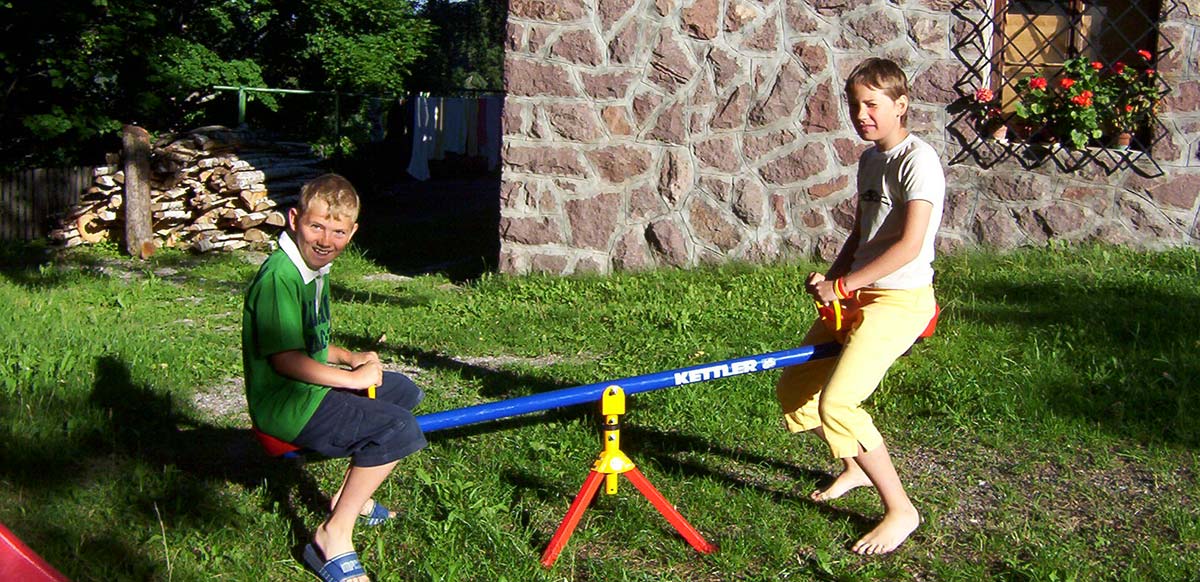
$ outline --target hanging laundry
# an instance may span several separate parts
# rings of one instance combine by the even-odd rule
[[[430,97],[429,99],[433,107],[434,139],[434,145],[430,160],[443,160],[445,157],[445,135],[444,131],[445,113],[445,98],[441,97]]]
[[[457,97],[444,98],[443,115],[444,113],[443,134],[444,151],[452,153],[461,154],[467,153],[467,109],[474,106],[474,100]]]
[[[413,99],[413,139],[412,152],[407,170],[409,174],[418,180],[424,181],[429,179],[430,175],[428,163],[434,153],[436,138],[436,111],[433,100],[426,95],[419,95]]]
[[[473,157],[479,155],[479,142],[478,129],[481,117],[480,114],[480,101],[476,98],[471,98],[466,107],[467,123],[466,139],[467,145],[467,155]]]

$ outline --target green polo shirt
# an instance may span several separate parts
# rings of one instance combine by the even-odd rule
[[[329,288],[324,279],[329,269],[328,265],[318,272],[308,269],[293,242],[286,232],[280,236],[280,247],[263,264],[245,293],[242,330],[242,347],[246,395],[251,419],[259,430],[285,441],[294,440],[330,389],[323,386],[306,383],[278,374],[267,360],[270,355],[284,351],[302,350],[316,361],[326,364],[331,331],[329,308]]]

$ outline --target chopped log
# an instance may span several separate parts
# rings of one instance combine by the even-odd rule
[[[215,230],[219,227],[213,222],[193,222],[181,228],[181,232],[192,234]]]
[[[244,232],[244,240],[254,243],[260,243],[267,242],[272,239],[272,236],[263,230],[255,228],[251,228]]]
[[[156,214],[155,218],[159,220],[169,220],[173,219],[178,220],[185,220],[190,218],[194,215],[192,212],[185,210],[168,210]]]
[[[256,185],[265,181],[265,177],[262,171],[237,171],[226,176],[224,182],[227,189],[231,191],[239,191],[249,189]]]
[[[111,189],[119,186],[115,180],[112,175],[104,175],[97,177],[95,184],[101,188]]]
[[[294,194],[286,196],[280,196],[276,198],[264,198],[253,210],[259,212],[277,208],[287,208],[296,204],[299,200],[299,194]]]
[[[73,221],[82,215],[96,210],[105,202],[98,200],[86,200],[81,202],[65,215],[65,219],[69,221]]]
[[[238,199],[242,206],[248,210],[254,211],[257,205],[257,204],[267,197],[267,191],[265,188],[261,189],[256,188],[241,191],[238,195]]]
[[[119,209],[122,207],[124,198],[122,194],[115,194],[108,198],[107,206],[112,209]]]
[[[243,215],[235,219],[233,226],[243,230],[260,225],[267,219],[267,213],[263,212],[256,212]]]
[[[151,207],[155,213],[169,210],[182,210],[185,206],[185,202],[182,200],[169,200],[160,198],[158,202],[153,203]]]
[[[107,165],[105,166],[99,166],[93,169],[93,177],[98,178],[102,176],[114,174],[119,169],[114,165]]]
[[[106,221],[102,220],[96,213],[90,212],[78,217],[75,222],[77,231],[80,238],[85,242],[90,244],[108,240],[109,236],[109,230]]]
[[[272,211],[267,214],[267,217],[262,224],[278,227],[285,227],[287,223],[286,217],[282,212],[276,211]]]
[[[220,192],[225,190],[227,186],[227,178],[232,172],[227,168],[219,166],[211,170],[208,178],[201,181],[207,185],[209,189],[215,192]]]

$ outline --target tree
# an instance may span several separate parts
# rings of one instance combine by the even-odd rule
[[[421,57],[430,37],[431,27],[427,21],[417,17],[410,2],[394,0],[303,0],[304,9],[297,19],[299,32],[303,33],[305,49],[299,54],[308,60],[316,77],[315,81],[325,87],[348,91],[379,94],[397,94],[403,92],[411,65]]]
[[[0,129],[7,138],[0,144],[0,163],[7,166],[69,163],[94,160],[98,152],[115,150],[117,132],[124,123],[136,123],[154,131],[181,129],[205,117],[216,85],[264,86],[387,93],[401,93],[413,62],[422,57],[431,31],[409,0],[193,0],[185,2],[154,0],[0,0]],[[277,103],[271,95],[259,95],[256,99],[273,109]]]
[[[461,89],[486,89],[499,90],[502,86],[505,29],[508,12],[508,0],[425,0],[419,13],[435,27],[433,46],[417,68],[421,72],[412,79],[413,87],[425,91],[446,93]]]

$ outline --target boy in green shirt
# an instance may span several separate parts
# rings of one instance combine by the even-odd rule
[[[333,262],[356,233],[359,199],[353,186],[344,177],[326,173],[303,186],[298,207],[288,211],[288,231],[280,235],[279,248],[265,261],[246,292],[243,315],[243,358],[249,414],[256,428],[267,434],[328,457],[351,457],[341,489],[331,498],[332,514],[318,527],[304,552],[304,562],[323,580],[368,580],[351,543],[355,520],[361,517],[371,526],[395,516],[371,497],[400,459],[425,447],[427,443],[411,411],[425,394],[404,374],[384,372],[377,353],[350,351],[330,343],[330,289],[325,279]],[[369,388],[376,387],[377,399],[365,398]]]

